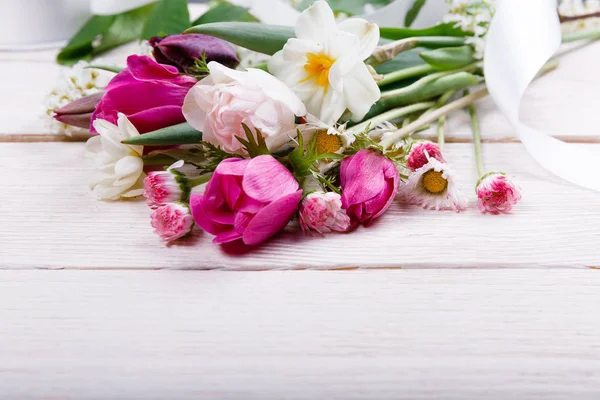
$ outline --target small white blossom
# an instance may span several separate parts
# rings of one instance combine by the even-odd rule
[[[122,141],[140,135],[137,130],[124,114],[119,113],[117,126],[107,121],[98,119],[94,121],[94,127],[99,134],[89,139],[86,145],[87,154],[93,159],[97,171],[90,181],[89,185],[96,197],[101,200],[117,200],[122,197],[127,198],[138,196],[144,194],[143,182],[145,175],[143,171],[144,163],[142,159],[143,151],[143,146],[122,144]]]
[[[487,32],[496,8],[496,0],[446,0],[450,7],[449,12],[442,20],[447,23],[455,23],[460,29],[466,33],[474,34],[473,36],[467,39],[466,44],[472,45],[475,51],[475,57],[482,60],[485,44],[484,38]]]
[[[70,103],[83,97],[91,95],[99,92],[105,87],[108,82],[106,78],[97,70],[86,68],[90,65],[84,61],[80,61],[71,68],[62,71],[56,87],[48,94],[44,102],[44,115],[46,119],[46,123],[52,133],[70,135],[80,132],[86,132],[87,130],[67,125],[55,120],[53,117],[56,111]]]

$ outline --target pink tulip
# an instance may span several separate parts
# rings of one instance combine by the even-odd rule
[[[180,74],[176,67],[159,64],[147,56],[133,55],[127,58],[127,67],[113,78],[105,89],[105,93],[92,116],[92,122],[97,119],[104,119],[116,125],[118,113],[124,113],[140,133],[145,133],[180,123],[185,122],[182,110],[183,101],[189,90],[197,81],[192,77]],[[95,132],[92,125],[91,130]]]
[[[221,162],[216,169],[203,194],[193,194],[190,201],[193,216],[199,226],[206,231],[216,236],[213,242],[220,243],[232,242],[241,239],[247,245],[256,245],[265,241],[283,229],[296,213],[302,193],[297,182],[290,172],[272,156],[265,155],[250,159],[227,159]]]
[[[435,159],[445,164],[445,161],[440,148],[438,145],[430,141],[421,141],[413,144],[409,152],[407,159],[407,165],[410,170],[415,171],[427,164],[428,164],[430,158]]]
[[[357,153],[343,160],[340,167],[340,175],[342,191],[342,205],[353,222],[369,224],[373,220],[379,217],[388,209],[397,193],[399,182],[399,174],[393,162],[384,156],[368,150],[361,150]]]
[[[477,186],[478,206],[479,210],[483,213],[488,212],[494,214],[507,213],[511,211],[513,207],[520,201],[522,197],[520,188],[502,173],[490,173],[483,178]]]
[[[151,213],[151,224],[155,231],[161,238],[167,242],[171,242],[189,234],[193,228],[194,222],[193,218],[188,207],[182,204],[176,203],[169,203],[160,206]]]

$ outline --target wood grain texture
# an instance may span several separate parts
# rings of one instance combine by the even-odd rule
[[[585,270],[457,271],[434,271],[326,272],[302,271],[255,273],[168,271],[0,271],[0,399],[211,399],[374,399],[440,399],[591,400],[600,398],[600,342],[597,306],[600,302],[600,271]]]
[[[149,223],[149,210],[142,201],[116,202],[100,202],[93,199],[86,185],[91,169],[83,158],[84,144],[76,143],[0,143],[0,205],[0,268],[9,269],[49,268],[54,269],[251,269],[344,268],[465,268],[580,267],[600,266],[600,194],[575,187],[548,174],[527,155],[520,144],[490,144],[483,147],[489,170],[502,170],[514,175],[523,188],[525,196],[512,215],[494,216],[481,214],[476,210],[474,189],[475,173],[471,144],[447,145],[447,153],[469,197],[471,209],[464,213],[427,211],[398,202],[370,228],[361,228],[351,234],[334,234],[321,238],[302,235],[293,227],[269,242],[251,251],[237,245],[221,246],[211,244],[212,237],[198,229],[193,236],[167,248],[153,233]]]

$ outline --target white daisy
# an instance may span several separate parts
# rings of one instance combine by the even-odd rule
[[[428,163],[415,171],[410,173],[407,182],[400,189],[400,194],[408,203],[419,205],[426,209],[441,210],[454,210],[458,212],[467,208],[467,199],[460,191],[455,179],[455,176],[448,164],[439,161],[433,158],[428,158]]]

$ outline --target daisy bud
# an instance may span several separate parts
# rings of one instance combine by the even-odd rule
[[[188,180],[185,175],[173,169],[165,171],[150,171],[144,181],[144,195],[147,199],[147,204],[152,208],[156,208],[162,205],[179,201],[186,201],[190,191],[188,184]]]
[[[168,243],[185,236],[191,232],[194,225],[194,220],[188,207],[185,205],[178,203],[170,203],[168,204],[164,204],[154,210],[151,215],[151,224],[154,229],[155,233]]]
[[[407,158],[407,165],[413,172],[429,163],[429,159],[435,159],[441,162],[441,163],[445,163],[440,147],[436,144],[430,141],[421,141],[413,144],[410,150],[409,154]]]
[[[511,211],[514,206],[522,199],[521,189],[503,173],[498,173],[494,172],[486,175],[480,180],[477,186],[478,205],[480,212],[485,213],[489,212],[493,214],[506,213]]]
[[[332,232],[330,231],[342,232],[346,231],[350,226],[350,219],[346,213],[342,208],[341,195],[331,192],[326,193],[322,192],[314,192],[305,197],[301,204],[299,215],[300,224],[303,231],[315,231],[322,234]]]

